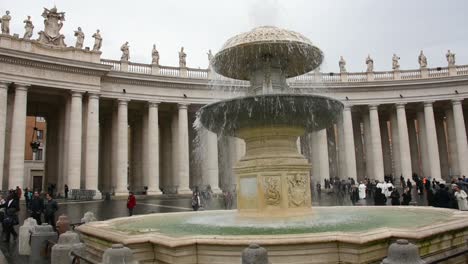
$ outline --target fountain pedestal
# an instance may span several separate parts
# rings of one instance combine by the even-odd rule
[[[279,215],[283,217],[287,214],[298,214],[310,212],[311,208],[310,177],[310,166],[307,160],[298,151],[296,142],[298,137],[304,133],[304,128],[284,126],[246,128],[239,130],[237,136],[245,140],[246,146],[246,154],[238,163],[234,169],[237,179],[238,192],[237,199],[239,213],[263,216]]]

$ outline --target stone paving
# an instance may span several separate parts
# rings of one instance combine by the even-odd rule
[[[124,217],[128,215],[126,207],[126,200],[94,201],[90,201],[80,202],[59,200],[59,210],[56,217],[62,214],[68,215],[71,223],[79,223],[85,212],[89,211],[93,212],[98,220],[104,220],[119,217]],[[151,198],[145,199],[137,198],[137,205],[134,211],[134,215],[154,213],[165,213],[187,211],[192,211],[190,198],[166,198]],[[335,193],[331,192],[322,191],[320,195],[313,191],[312,200],[313,206],[335,206],[339,205],[352,206],[348,193],[342,198],[338,197]],[[8,243],[0,242],[0,249],[9,263],[14,264],[19,264],[28,263],[28,257],[18,255],[17,245],[17,241]],[[224,204],[222,198],[212,200],[207,210],[224,209]],[[413,201],[416,201],[420,206],[426,205],[425,199],[425,195],[421,196],[413,192]],[[357,202],[357,206],[373,205],[373,200],[370,198]],[[26,209],[23,203],[19,215],[21,224],[26,216]],[[386,203],[390,206],[390,200]]]

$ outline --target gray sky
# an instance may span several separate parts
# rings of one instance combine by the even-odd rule
[[[386,1],[366,0],[192,0],[163,1],[147,0],[0,0],[0,12],[3,16],[6,9],[11,12],[12,20],[10,24],[11,32],[23,35],[24,31],[23,21],[27,15],[31,15],[35,26],[33,38],[37,38],[37,32],[43,29],[42,7],[52,8],[55,3],[59,11],[66,11],[66,20],[62,30],[67,45],[74,45],[75,39],[72,32],[80,25],[86,34],[85,45],[92,47],[94,40],[90,36],[99,28],[103,37],[102,58],[120,60],[120,47],[125,41],[129,41],[131,61],[150,63],[152,44],[156,44],[159,51],[162,65],[178,66],[178,52],[181,46],[185,46],[188,67],[207,67],[207,50],[212,49],[215,53],[228,38],[259,25],[273,25],[303,33],[325,53],[325,61],[321,68],[323,72],[338,71],[339,56],[343,55],[347,62],[348,71],[365,71],[364,60],[368,53],[373,57],[376,70],[391,70],[391,59],[393,52],[400,56],[401,69],[413,69],[418,67],[417,56],[422,48],[428,58],[429,67],[446,66],[445,54],[449,48],[456,54],[457,64],[468,64],[468,0],[391,0]]]

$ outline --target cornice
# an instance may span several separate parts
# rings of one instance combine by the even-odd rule
[[[96,76],[102,76],[106,74],[110,71],[111,67],[103,64],[97,63],[78,61],[68,59],[58,58],[50,56],[31,53],[29,53],[10,49],[0,48],[0,62],[2,62],[17,65],[46,69],[56,71],[74,73]]]

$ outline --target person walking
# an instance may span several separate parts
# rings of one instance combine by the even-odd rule
[[[194,211],[198,211],[198,210],[200,206],[200,198],[198,194],[198,192],[194,191],[196,192],[193,192],[191,203],[192,207]]]
[[[55,217],[55,213],[56,213],[58,209],[58,205],[56,201],[52,198],[51,194],[47,193],[46,194],[46,200],[47,200],[45,204],[44,213],[45,222],[53,227],[55,231],[55,223],[56,225]]]
[[[65,199],[68,199],[69,188],[67,184],[66,185],[65,183],[64,188]]]
[[[355,185],[351,185],[350,198],[353,205],[354,205],[358,202],[360,197],[359,194],[360,193],[358,189]]]
[[[30,213],[30,217],[34,218],[37,222],[38,226],[42,224],[42,213],[44,210],[44,201],[40,196],[39,192],[35,190],[33,198],[31,199],[30,210],[29,208]]]
[[[25,199],[26,209],[29,210],[30,202],[29,188],[27,186],[24,190],[24,195]]]
[[[411,190],[409,187],[406,187],[402,196],[403,197],[401,205],[409,205],[409,203],[410,203],[412,199]]]
[[[391,204],[394,206],[396,205],[400,205],[400,195],[397,189],[398,188],[394,188],[390,195],[391,200]]]
[[[453,187],[454,193],[455,198],[458,204],[458,209],[462,211],[467,211],[468,209],[468,204],[467,200],[468,196],[465,191],[461,189],[458,185],[454,185]]]
[[[13,235],[15,241],[17,239],[18,235],[15,230],[14,226],[19,224],[19,220],[17,214],[19,210],[19,202],[17,198],[18,195],[16,191],[12,191],[14,192],[10,192],[10,194],[6,203],[6,210],[5,217],[3,221],[3,226],[5,230],[4,232],[5,236],[4,242],[10,243],[10,236]]]
[[[382,193],[382,189],[378,188],[377,188],[375,192],[374,199],[374,204],[377,206],[385,206],[387,201],[386,195]]]
[[[133,211],[136,205],[136,198],[133,192],[129,192],[129,195],[127,201],[127,207],[129,215],[130,216],[134,215],[133,214]]]

